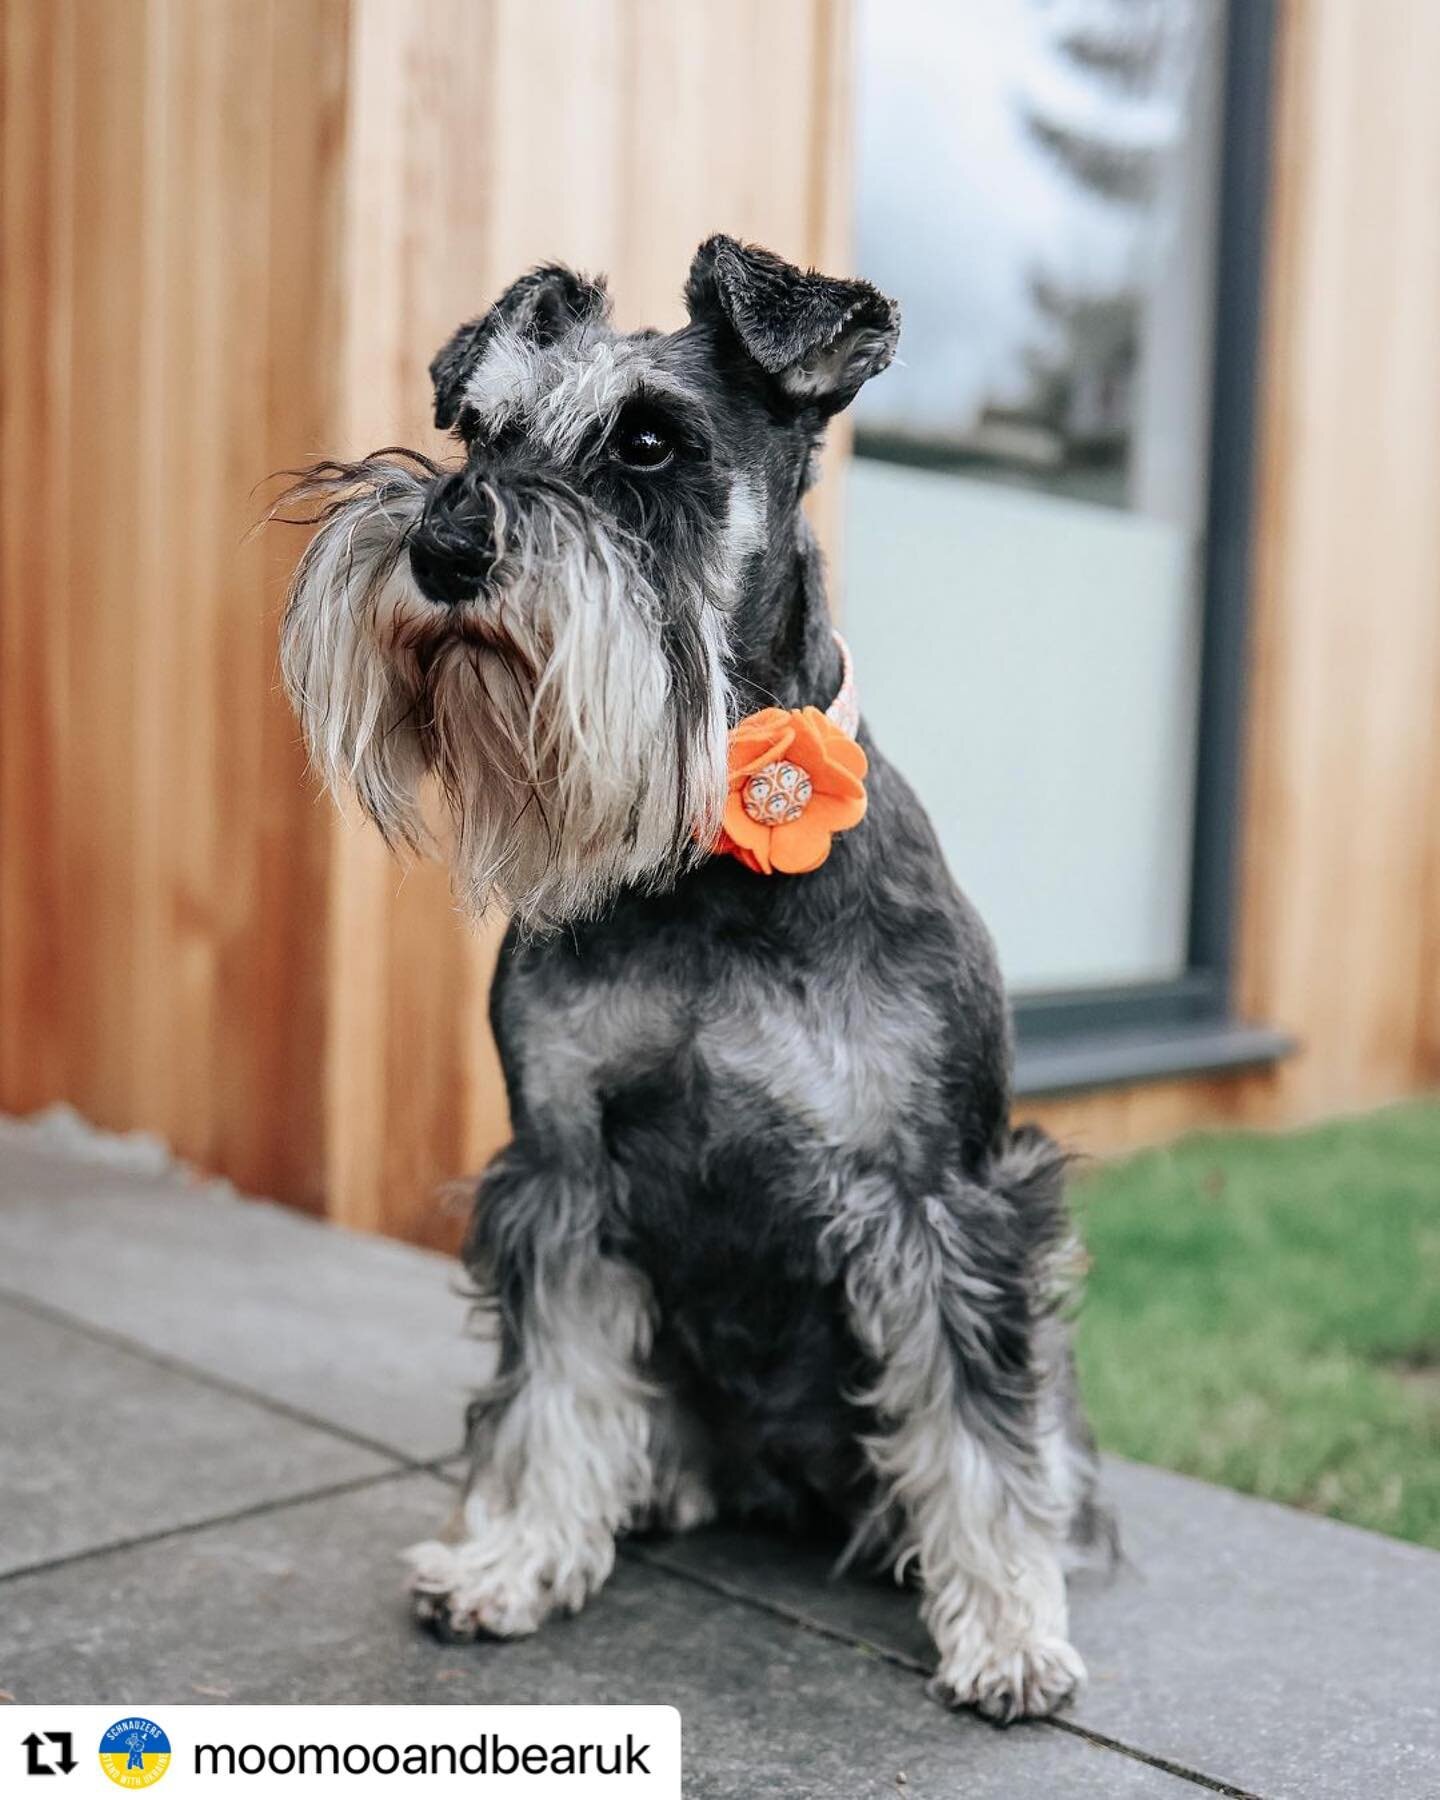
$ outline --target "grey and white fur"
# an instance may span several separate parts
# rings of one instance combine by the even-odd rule
[[[697,251],[685,290],[690,322],[673,333],[614,331],[603,284],[555,266],[531,271],[449,342],[433,362],[437,423],[459,437],[453,467],[400,450],[307,471],[295,490],[322,522],[295,574],[283,635],[283,672],[319,769],[396,843],[424,843],[421,790],[438,777],[459,897],[473,914],[496,902],[513,913],[491,999],[515,1134],[481,1179],[465,1259],[498,1323],[498,1373],[470,1410],[471,1481],[452,1532],[411,1552],[417,1612],[448,1637],[517,1636],[585,1603],[611,1572],[618,1535],[637,1528],[685,1530],[721,1514],[845,1532],[850,1552],[913,1574],[938,1654],[935,1692],[1000,1720],[1052,1711],[1083,1676],[1068,1638],[1064,1565],[1106,1538],[1063,1316],[1078,1260],[1063,1197],[1063,1157],[1041,1133],[1010,1127],[1008,1015],[989,937],[948,873],[923,809],[867,733],[868,814],[810,875],[764,877],[709,851],[725,801],[727,727],[760,706],[828,705],[842,678],[817,552],[801,508],[827,420],[892,360],[898,308],[867,283],[802,272],[765,251],[716,236]]]

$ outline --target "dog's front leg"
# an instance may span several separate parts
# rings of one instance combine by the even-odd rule
[[[481,1188],[476,1255],[499,1303],[502,1335],[499,1378],[470,1409],[470,1482],[448,1542],[425,1542],[409,1552],[417,1615],[448,1637],[519,1636],[533,1632],[553,1611],[577,1611],[606,1580],[614,1565],[616,1534],[649,1503],[649,1392],[638,1370],[652,1331],[648,1287],[637,1271],[600,1253],[584,1223],[594,1212],[562,1170],[526,1167],[512,1147]]]
[[[1056,1492],[1042,1454],[1029,1372],[1031,1270],[976,1269],[960,1212],[948,1198],[931,1197],[913,1208],[893,1195],[851,1239],[845,1276],[853,1326],[878,1371],[868,1399],[881,1425],[865,1448],[899,1519],[899,1564],[915,1563],[923,1587],[922,1614],[940,1655],[932,1691],[952,1706],[972,1706],[998,1722],[1051,1713],[1067,1699],[1084,1676],[1083,1664],[1069,1642],[1061,1552],[1069,1520],[1067,1497]]]

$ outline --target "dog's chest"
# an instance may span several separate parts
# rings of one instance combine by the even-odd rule
[[[939,1023],[919,996],[893,995],[854,981],[750,978],[682,989],[654,981],[589,983],[530,1017],[523,1060],[526,1103],[543,1114],[589,1115],[598,1104],[611,1135],[682,1132],[695,1157],[712,1153],[731,1136],[776,1138],[797,1149],[873,1154],[882,1150],[924,1107],[940,1061]]]
[[[693,1056],[722,1112],[728,1102],[743,1108],[747,1101],[758,1100],[772,1110],[780,1129],[833,1151],[876,1152],[892,1139],[921,1102],[936,1061],[934,1019],[910,997],[888,996],[877,987],[824,979],[763,984],[749,983],[721,993],[702,1009],[693,1036]]]

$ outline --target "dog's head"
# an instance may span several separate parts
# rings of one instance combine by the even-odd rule
[[[604,285],[557,266],[535,269],[451,338],[432,363],[437,426],[454,431],[464,456],[448,468],[399,450],[307,471],[288,497],[312,501],[322,522],[293,580],[283,631],[282,669],[316,763],[335,790],[349,790],[389,840],[423,842],[418,796],[427,773],[437,776],[454,821],[454,868],[461,901],[477,914],[493,895],[534,923],[591,914],[622,885],[668,882],[714,839],[724,800],[732,676],[793,597],[799,507],[824,425],[893,354],[899,324],[895,306],[867,284],[804,273],[764,251],[716,236],[698,250],[685,292],[691,321],[674,334],[614,332]]]

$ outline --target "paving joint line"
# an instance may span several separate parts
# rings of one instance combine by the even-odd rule
[[[726,1599],[780,1619],[801,1630],[874,1657],[928,1681],[935,1671],[921,1660],[851,1631],[827,1624],[794,1607],[760,1598],[725,1578],[702,1573],[668,1559],[664,1554],[634,1544],[623,1547],[626,1558],[715,1593]],[[1030,1722],[1055,1729],[1158,1770],[1230,1800],[1266,1800],[1261,1795],[1063,1717],[1053,1716]]]
[[[436,1463],[402,1465],[296,1493],[260,1501],[222,1513],[99,1544],[0,1572],[0,1585],[33,1575],[45,1574],[83,1562],[165,1542],[172,1539],[197,1535],[212,1529],[284,1511],[307,1504],[342,1497],[417,1474],[430,1475],[450,1484],[453,1480]]]
[[[45,1574],[98,1558],[150,1546],[311,1502],[336,1498],[402,1478],[417,1471],[398,1466],[295,1494],[271,1498],[215,1515],[95,1545],[0,1572],[0,1585],[33,1575]]]
[[[53,1304],[0,1286],[0,1301],[154,1366],[260,1407],[282,1417],[375,1453],[408,1469],[427,1469],[433,1464],[463,1454],[463,1444],[434,1457],[415,1457],[380,1439],[364,1434],[234,1379],[214,1373],[168,1352],[160,1351],[112,1328],[99,1326]]]

